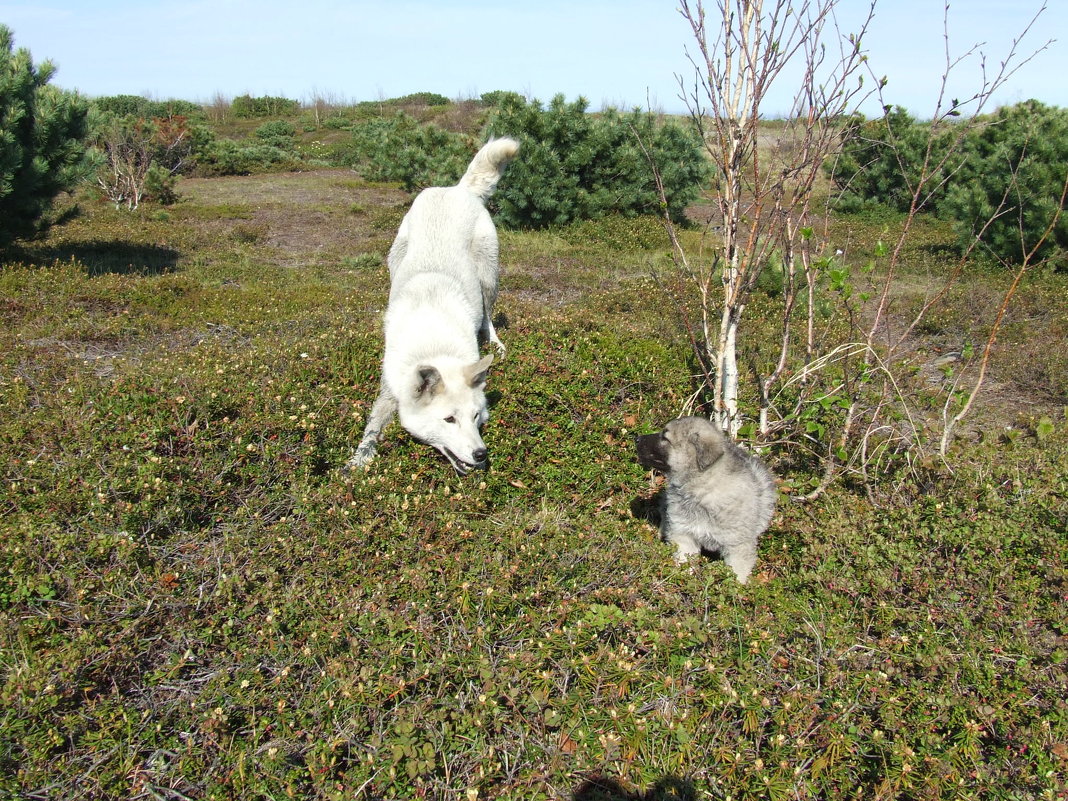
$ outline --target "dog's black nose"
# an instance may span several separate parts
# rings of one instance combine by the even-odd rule
[[[475,465],[481,466],[485,464],[488,458],[488,450],[485,448],[481,448],[473,451],[472,455]]]

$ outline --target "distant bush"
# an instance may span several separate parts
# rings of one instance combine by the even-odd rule
[[[120,116],[134,116],[147,119],[177,116],[192,117],[202,117],[204,113],[203,107],[199,104],[183,100],[154,101],[138,95],[116,95],[96,98],[91,101],[91,105],[95,110]]]
[[[448,105],[452,103],[450,99],[440,94],[429,92],[417,92],[387,101],[388,103],[399,106],[408,105],[416,105],[437,106]]]
[[[686,207],[698,197],[710,173],[699,136],[693,129],[673,122],[661,122],[653,115],[634,111],[626,115],[610,109],[598,115],[589,115],[584,98],[568,104],[560,94],[544,109],[537,99],[527,103],[521,96],[504,94],[490,127],[494,136],[509,135],[522,141],[521,155],[512,165],[495,198],[500,223],[515,228],[541,228],[614,214],[632,216],[663,213],[650,159],[661,173],[671,219],[682,221]]]
[[[408,191],[434,185],[452,185],[462,175],[474,151],[473,144],[469,138],[442,129],[432,124],[423,125],[409,115],[402,112],[390,118],[371,118],[354,126],[349,151],[340,157],[369,181],[399,182]]]
[[[208,144],[198,158],[197,174],[206,176],[229,175],[246,175],[264,172],[289,170],[298,168],[302,163],[299,155],[292,151],[269,144],[261,143],[245,143],[227,139],[216,139]]]
[[[133,115],[146,116],[147,107],[150,101],[146,98],[135,95],[116,95],[97,98],[91,101],[91,105],[99,111],[120,116]]]
[[[1035,99],[1000,110],[969,137],[966,159],[960,171],[955,175],[939,208],[939,215],[954,221],[962,241],[967,242],[994,216],[983,235],[983,241],[996,256],[1009,262],[1018,262],[1038,244],[1059,209],[1063,211],[1062,196],[1068,174],[1068,110],[1046,106]],[[1068,250],[1068,215],[1062,214],[1050,236],[1036,254],[1039,259]]]
[[[56,195],[72,188],[83,175],[85,151],[83,140],[87,129],[87,103],[79,97],[47,85],[55,71],[48,61],[35,67],[27,50],[14,51],[12,31],[0,24],[0,247],[4,247],[14,239],[34,234],[47,224],[47,214]]]
[[[296,127],[290,123],[282,120],[277,120],[263,123],[253,133],[262,143],[283,149],[291,149],[294,145],[294,139],[296,135]]]
[[[509,91],[496,90],[484,93],[480,96],[479,100],[482,105],[490,107],[498,107],[506,101],[524,103],[524,98],[520,94]]]
[[[257,118],[294,116],[300,111],[300,102],[282,97],[263,96],[259,97],[252,97],[246,94],[235,98],[231,104],[231,112],[235,117],[244,119]]]

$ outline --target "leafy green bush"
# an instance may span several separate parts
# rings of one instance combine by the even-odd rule
[[[967,243],[990,219],[994,218],[983,234],[983,241],[996,256],[1009,262],[1018,262],[1039,243],[1054,218],[1063,208],[1063,194],[1068,174],[1068,110],[1047,106],[1035,100],[1001,109],[970,136],[967,157],[962,168],[952,182],[939,210],[941,216],[954,220],[961,240]],[[1068,216],[1062,215],[1050,236],[1037,251],[1036,257],[1043,258],[1068,249]]]
[[[462,175],[474,151],[470,138],[441,129],[433,124],[422,125],[412,117],[402,112],[390,118],[375,117],[364,121],[354,127],[349,151],[340,155],[342,160],[357,169],[365,179],[375,181],[398,182],[408,191],[432,185],[452,185]]]
[[[522,142],[521,157],[510,166],[506,183],[502,183],[495,198],[501,224],[516,228],[541,228],[613,214],[628,216],[663,213],[650,161],[660,170],[667,199],[667,211],[675,221],[682,220],[686,206],[697,198],[710,172],[697,133],[674,122],[660,122],[652,115],[634,111],[625,115],[610,109],[598,115],[587,114],[587,102],[581,98],[569,104],[558,94],[545,109],[537,99],[528,103],[516,94],[501,97],[498,113],[490,125],[494,136],[511,135]]]
[[[264,96],[255,98],[246,94],[235,98],[231,104],[231,113],[238,118],[252,118],[294,116],[299,110],[300,106],[298,101],[282,97]]]
[[[34,234],[47,224],[46,216],[56,195],[73,187],[80,178],[84,167],[87,103],[77,96],[47,85],[56,70],[49,61],[35,67],[27,50],[13,51],[13,36],[9,29],[0,24],[0,248],[17,238]]]

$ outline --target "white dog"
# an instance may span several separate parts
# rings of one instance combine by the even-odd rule
[[[440,450],[460,475],[486,466],[488,453],[479,432],[488,417],[484,388],[492,356],[480,358],[479,335],[504,351],[490,318],[498,289],[498,242],[495,227],[483,203],[493,192],[507,163],[518,153],[519,143],[509,138],[491,140],[477,153],[457,186],[427,188],[419,194],[403,220],[388,256],[391,287],[384,323],[385,344],[380,393],[371,410],[361,442],[346,466],[350,469],[367,465],[373,458],[381,432],[397,412],[402,425],[412,436]]]

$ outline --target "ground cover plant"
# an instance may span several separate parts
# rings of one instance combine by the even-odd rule
[[[689,345],[652,275],[670,260],[670,247],[657,220],[612,218],[539,232],[502,232],[501,334],[509,353],[491,372],[490,470],[457,479],[446,462],[391,428],[369,474],[340,474],[376,392],[387,281],[383,257],[410,198],[396,187],[364,183],[346,169],[178,181],[179,203],[129,212],[83,197],[65,225],[5,256],[0,274],[0,793],[11,797],[221,799],[1064,798],[1068,750],[1067,542],[1068,452],[1065,275],[1029,273],[1005,324],[987,390],[943,463],[863,486],[836,483],[814,504],[781,503],[750,584],[741,588],[718,561],[678,569],[653,526],[656,485],[635,462],[631,434],[652,431],[680,411],[695,389]],[[984,329],[987,300],[1002,296],[1005,272],[977,262],[918,332],[932,360],[915,366],[917,392],[928,392],[933,415],[953,386],[952,365],[936,358]],[[953,231],[926,218],[909,248],[895,308],[907,315],[952,260]],[[894,217],[839,217],[831,233],[846,254],[869,254]],[[809,480],[812,466],[771,450],[786,495]],[[772,283],[753,293],[753,326],[775,315],[780,296]],[[829,347],[840,310],[829,306],[819,317]]]

